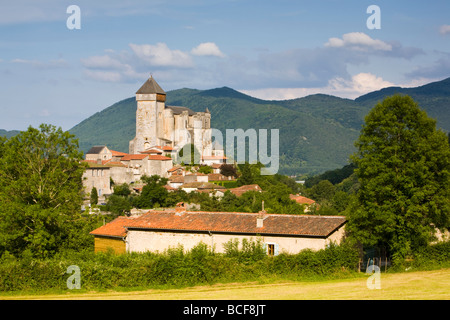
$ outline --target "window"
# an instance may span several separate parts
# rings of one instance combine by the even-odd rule
[[[267,247],[267,254],[270,256],[274,256],[275,254],[275,245],[273,244],[268,244]]]
[[[279,245],[276,243],[265,243],[265,245],[264,245],[266,249],[268,257],[269,256],[277,256],[279,253]]]

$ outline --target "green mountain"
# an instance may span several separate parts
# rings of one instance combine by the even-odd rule
[[[281,101],[268,101],[254,98],[227,87],[208,90],[182,89],[167,92],[166,105],[183,106],[188,107],[195,111],[203,111],[208,108],[212,116],[211,127],[224,131],[226,129],[279,129],[280,137],[280,173],[290,175],[319,173],[346,165],[350,154],[354,152],[354,142],[357,138],[365,116],[374,105],[385,97],[396,93],[411,95],[430,116],[436,118],[439,126],[446,131],[450,131],[450,78],[445,80],[414,88],[388,88],[367,94],[354,100],[340,98],[322,94],[313,95],[297,99]],[[119,102],[91,116],[69,130],[79,138],[81,150],[86,151],[93,145],[105,144],[113,150],[128,152],[128,142],[135,136],[135,122],[136,102],[134,97]]]
[[[8,130],[0,129],[0,136],[5,136],[3,137],[9,138],[18,134],[21,131],[16,130],[6,131]]]

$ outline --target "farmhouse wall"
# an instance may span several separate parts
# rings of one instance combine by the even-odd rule
[[[284,253],[294,254],[306,249],[318,250],[323,249],[329,244],[331,240],[336,241],[339,243],[343,234],[342,230],[335,232],[332,238],[297,237],[279,236],[262,236],[250,235],[228,234],[210,233],[206,232],[200,233],[155,231],[143,230],[128,230],[127,239],[127,252],[144,252],[146,251],[159,252],[182,245],[185,251],[190,250],[201,242],[215,249],[215,252],[224,253],[224,244],[233,239],[238,239],[241,244],[243,239],[251,240],[261,239],[263,243],[276,245],[279,253],[286,252]]]

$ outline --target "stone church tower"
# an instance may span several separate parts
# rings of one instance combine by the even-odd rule
[[[151,76],[141,87],[136,93],[137,108],[136,115],[136,136],[129,144],[129,154],[137,154],[155,147],[163,147],[168,146],[177,149],[181,149],[185,143],[193,143],[202,156],[211,156],[212,152],[210,121],[211,123],[211,115],[207,108],[204,112],[195,112],[188,108],[177,106],[165,106],[166,93]]]

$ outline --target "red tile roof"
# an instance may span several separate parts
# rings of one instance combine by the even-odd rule
[[[218,190],[225,190],[226,188],[222,186],[213,183],[207,182],[189,182],[191,183],[186,183],[181,186],[180,188],[191,188],[202,189],[206,189],[211,190],[209,189]]]
[[[160,155],[149,155],[149,160],[159,160],[163,161],[172,160],[172,158]]]
[[[171,151],[175,149],[170,146],[162,146],[164,147],[158,146],[156,146],[154,147],[162,150],[165,151]]]
[[[295,200],[297,203],[301,204],[305,204],[310,205],[315,203],[315,201],[306,197],[298,195],[292,195],[291,193],[290,198],[291,200]]]
[[[184,183],[184,176],[180,175],[173,175],[168,178],[170,182],[175,183]]]
[[[148,150],[139,152],[142,154],[162,154],[162,151],[155,149],[150,149]]]
[[[133,220],[128,220],[126,226],[128,229],[173,230],[195,232],[209,231],[214,232],[239,233],[269,235],[267,234],[318,237],[327,237],[345,224],[347,219],[343,216],[325,216],[273,214],[247,213],[231,212],[187,212],[163,211],[149,211],[149,212]],[[257,227],[257,218],[264,217],[263,227]]]
[[[213,156],[215,155],[208,156],[204,155],[206,156],[202,156],[202,159],[205,160],[224,160],[229,159],[225,156]]]
[[[149,155],[145,154],[128,154],[124,156],[121,161],[139,160],[141,160],[147,157],[149,157]]]
[[[126,153],[113,150],[110,149],[110,151],[112,154],[112,156],[117,156],[115,157],[124,156],[128,154]]]
[[[244,185],[240,187],[235,188],[231,188],[230,191],[231,192],[237,196],[241,196],[244,193],[250,191],[256,191],[261,192],[262,190],[258,184],[253,184],[251,185]]]
[[[132,220],[136,218],[130,217],[126,217],[120,216],[114,220],[90,232],[90,234],[94,235],[103,236],[114,237],[118,237],[122,238],[126,236],[127,229],[124,227]]]

